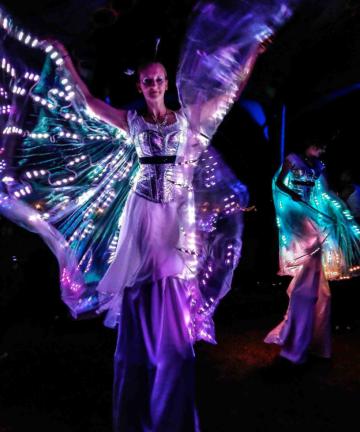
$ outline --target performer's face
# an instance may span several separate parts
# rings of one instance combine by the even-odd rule
[[[159,63],[154,63],[147,66],[139,72],[139,79],[137,85],[138,91],[144,95],[145,100],[152,101],[165,98],[164,97],[165,92],[168,88],[168,83],[166,71],[163,65]]]
[[[312,145],[307,148],[306,153],[309,156],[318,158],[326,151],[326,147],[325,146],[317,147],[316,145]]]

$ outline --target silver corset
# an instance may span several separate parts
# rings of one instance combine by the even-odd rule
[[[182,115],[176,114],[177,121],[172,124],[163,126],[146,122],[143,117],[132,111],[128,114],[128,122],[131,136],[134,143],[139,160],[143,158],[169,156],[177,157],[184,147],[184,141],[186,138],[186,121]],[[154,163],[140,164],[140,170],[135,187],[135,192],[147,199],[156,202],[165,203],[174,200],[174,188],[176,183],[175,174],[175,163],[174,161],[167,163]]]

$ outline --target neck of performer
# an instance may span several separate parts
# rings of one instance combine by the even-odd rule
[[[152,101],[147,101],[147,110],[150,116],[154,118],[155,119],[163,118],[165,115],[167,111],[167,109],[165,105],[164,100],[156,100]]]

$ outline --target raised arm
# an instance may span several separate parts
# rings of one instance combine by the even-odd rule
[[[271,35],[260,42],[253,50],[245,64],[238,70],[236,74],[238,78],[237,79],[236,87],[234,91],[222,94],[203,103],[200,109],[200,123],[212,117],[220,110],[227,110],[229,106],[239,99],[248,82],[257,60],[260,55],[265,52],[268,47],[273,41],[273,36]]]
[[[94,114],[106,122],[111,124],[115,127],[122,129],[127,132],[129,131],[127,120],[127,111],[122,109],[118,109],[110,106],[103,101],[93,96],[90,92],[87,86],[81,78],[75,67],[71,58],[65,47],[60,43],[56,41],[49,42],[59,51],[63,58],[65,67],[70,73],[74,82],[84,95],[86,103]]]
[[[215,97],[204,103],[201,108],[200,121],[201,122],[215,115],[218,110],[231,104],[235,102],[240,96],[246,86],[257,59],[262,50],[259,48],[253,52],[244,66],[238,72],[238,84],[235,92],[231,93],[226,93],[219,96]]]
[[[279,174],[276,181],[276,186],[282,191],[288,195],[294,200],[296,201],[300,201],[302,200],[301,196],[285,185],[284,181],[292,166],[292,163],[288,160],[290,159],[285,159]]]

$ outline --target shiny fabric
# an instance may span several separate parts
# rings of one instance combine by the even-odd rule
[[[198,291],[196,274],[191,267],[191,256],[182,252],[183,236],[180,228],[187,223],[188,209],[194,205],[192,197],[182,185],[168,183],[168,176],[175,172],[175,165],[166,166],[150,164],[140,166],[140,171],[134,189],[129,195],[122,218],[120,234],[114,260],[98,286],[99,295],[112,300],[107,305],[106,325],[113,326],[119,323],[118,343],[115,355],[114,403],[113,407],[114,431],[164,432],[168,431],[197,432],[198,428],[194,396],[194,355],[192,345],[194,341],[191,334],[192,322],[195,318],[191,313],[191,304],[193,293]],[[181,124],[178,116],[176,123],[165,127],[157,134],[156,146],[152,141],[155,132],[136,114],[129,114],[129,124],[139,156],[157,156],[180,152],[180,143],[171,139],[180,133]]]
[[[112,300],[106,305],[107,314],[105,322],[109,327],[113,327],[120,322],[121,305],[125,288],[150,281],[154,282],[170,276],[180,276],[184,279],[190,279],[195,277],[188,270],[186,266],[186,257],[178,248],[180,238],[179,213],[186,204],[185,199],[166,203],[155,203],[140,196],[135,192],[131,192],[124,210],[121,230],[115,257],[111,265],[99,284],[97,288],[99,295]]]
[[[187,124],[181,113],[176,114],[176,121],[172,124],[162,125],[146,122],[143,117],[139,115],[134,111],[129,111],[128,116],[128,122],[130,129],[130,135],[134,143],[139,158],[162,156],[178,156],[183,153],[185,144],[187,137]],[[135,188],[136,193],[154,202],[168,202],[174,199],[174,190],[176,179],[176,175],[175,164],[163,164],[141,164]]]
[[[117,345],[114,361],[115,372],[114,383],[114,431],[125,432],[198,432],[199,428],[195,404],[195,395],[194,354],[185,318],[189,313],[189,291],[182,280],[172,277],[168,277],[152,283],[139,284],[125,290]]]
[[[331,355],[331,324],[330,320],[331,304],[331,296],[329,286],[324,274],[321,261],[321,248],[317,252],[312,255],[308,255],[302,265],[297,269],[297,273],[292,280],[287,291],[289,298],[289,306],[283,321],[266,336],[265,342],[276,344],[282,347],[280,355],[294,363],[300,364],[305,362],[309,353],[328,359]]]

